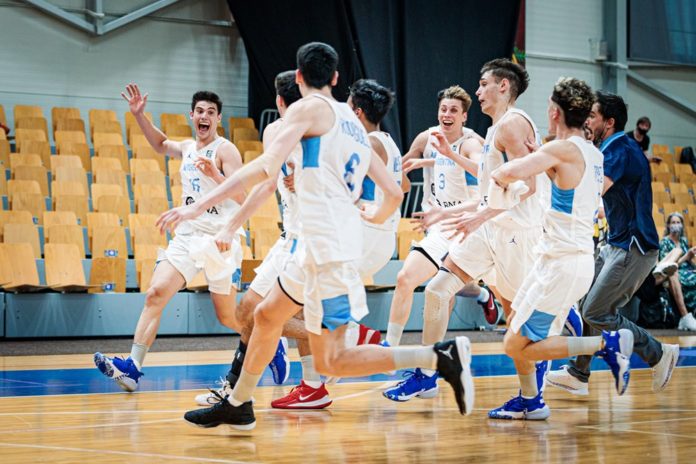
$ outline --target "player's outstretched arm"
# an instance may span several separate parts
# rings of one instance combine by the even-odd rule
[[[142,95],[137,84],[133,83],[129,83],[126,87],[126,92],[121,92],[121,96],[128,102],[129,108],[135,119],[149,143],[158,153],[167,154],[173,157],[181,157],[182,152],[181,143],[169,140],[165,134],[156,127],[145,115],[145,107],[147,102],[148,94]]]
[[[400,206],[403,199],[403,193],[400,187],[390,176],[384,164],[376,153],[373,150],[367,174],[383,192],[384,196],[383,202],[376,211],[370,213],[364,212],[361,214],[366,221],[379,224],[384,223],[394,212]]]
[[[513,159],[499,167],[491,173],[491,177],[499,186],[504,187],[513,182],[520,180],[525,180],[535,176],[555,167],[562,161],[564,141],[554,141],[548,143],[535,152],[520,158]]]

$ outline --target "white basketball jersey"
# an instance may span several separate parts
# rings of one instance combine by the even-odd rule
[[[551,183],[549,195],[550,203],[546,205],[547,209],[544,219],[544,236],[543,245],[545,253],[555,254],[576,253],[594,253],[594,219],[600,205],[604,179],[603,164],[603,155],[592,143],[578,136],[573,136],[567,140],[572,143],[579,149],[583,156],[585,168],[581,181],[574,189],[563,190],[557,187],[555,183]]]
[[[330,105],[335,117],[334,125],[325,135],[302,139],[302,159],[296,168],[295,181],[297,188],[298,208],[301,221],[301,237],[304,241],[306,250],[317,264],[358,260],[362,254],[362,221],[356,203],[360,196],[362,183],[370,164],[371,148],[366,131],[349,106],[316,93],[312,98],[320,98]]]
[[[204,157],[212,161],[213,165],[216,165],[218,147],[228,140],[222,137],[217,137],[213,142],[200,149],[196,149],[196,141],[185,141],[182,147],[182,160],[180,171],[182,186],[182,204],[187,205],[193,203],[208,193],[218,185],[215,181],[198,170],[194,164],[199,157]],[[195,230],[210,234],[216,234],[239,208],[239,204],[231,199],[227,199],[211,207],[197,218],[186,221],[177,227],[176,234],[191,233]]]
[[[496,148],[495,143],[496,132],[501,123],[512,114],[518,114],[525,118],[532,126],[537,144],[541,146],[541,139],[536,126],[529,116],[522,110],[515,108],[510,108],[501,118],[498,123],[488,128],[479,167],[478,180],[481,196],[481,207],[488,206],[487,195],[492,172],[508,161],[507,155]],[[530,228],[540,226],[542,222],[543,210],[539,194],[534,194],[513,208],[502,213],[491,220],[494,224],[509,228]],[[550,185],[547,174],[539,174],[536,179],[536,191],[541,192]]]
[[[378,141],[382,144],[387,154],[386,167],[391,178],[400,186],[402,182],[402,168],[401,153],[393,140],[388,133],[379,131],[369,132],[368,136]],[[384,201],[384,194],[382,190],[376,186],[373,180],[365,176],[362,186],[362,191],[360,199],[360,204],[368,205],[372,208],[378,208]],[[397,232],[401,209],[397,208],[390,218],[382,224],[364,223],[367,227]]]

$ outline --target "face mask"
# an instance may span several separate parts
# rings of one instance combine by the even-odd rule
[[[648,129],[641,128],[637,128],[638,133],[644,136],[648,133]]]
[[[683,230],[683,225],[681,224],[671,224],[669,227],[670,233],[675,234],[679,234],[680,236]]]

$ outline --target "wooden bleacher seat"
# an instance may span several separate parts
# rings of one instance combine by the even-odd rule
[[[246,283],[250,283],[256,276],[255,269],[262,264],[262,260],[250,259],[245,258],[242,262],[241,269],[241,282]]]
[[[28,193],[41,194],[41,188],[38,182],[34,180],[18,179],[10,179],[8,182],[8,196],[12,197],[14,195],[18,193]]]
[[[34,140],[25,140],[22,144],[17,146],[17,152],[24,154],[37,154],[41,157],[43,166],[50,166],[51,150],[50,145],[48,141]]]
[[[121,162],[118,158],[114,157],[97,156],[92,159],[92,171],[95,172],[102,170],[106,170],[119,171],[125,172],[123,166]]]
[[[655,182],[659,182],[665,184],[663,185],[668,185],[669,183],[673,181],[673,176],[671,172],[661,172],[653,175],[653,179]]]
[[[74,225],[78,225],[77,217],[75,213],[71,211],[46,211],[43,216],[44,229],[48,229],[46,228],[57,225],[66,225],[70,226]]]
[[[85,125],[83,119],[76,119],[61,119],[56,122],[54,131],[73,131],[85,133]]]
[[[113,213],[87,212],[86,224],[88,232],[88,236],[91,242],[93,237],[93,233],[95,228],[104,227],[120,227],[119,217]]]
[[[46,136],[47,141],[48,139],[48,125],[46,119],[42,117],[27,117],[15,120],[15,129],[35,129],[43,131]]]
[[[166,235],[160,233],[159,229],[153,226],[137,226],[134,228],[130,229],[131,236],[134,248],[138,244],[155,245],[166,247],[167,243]]]
[[[236,128],[232,130],[232,141],[236,144],[240,141],[244,140],[259,141],[259,133],[257,129],[253,128]]]
[[[58,122],[65,119],[73,119],[82,120],[79,108],[73,107],[53,107],[51,110],[52,125],[54,132],[57,128]]]
[[[8,223],[4,225],[3,231],[4,243],[27,243],[31,245],[34,254],[34,258],[39,259],[41,258],[41,248],[39,239],[38,228],[33,224],[16,224]]]
[[[256,129],[255,124],[253,118],[243,117],[231,117],[227,119],[230,130],[237,128],[247,128]]]
[[[196,292],[204,292],[208,290],[208,285],[203,271],[200,271],[191,281],[187,283],[186,288],[188,290]]]
[[[398,234],[397,238],[398,248],[398,256],[400,260],[405,260],[410,250],[412,242],[421,240],[424,236],[423,232],[413,231],[403,231]]]
[[[154,227],[158,216],[153,214],[143,214],[133,213],[128,216],[128,222],[129,228],[142,227]]]
[[[252,239],[254,254],[255,259],[263,259],[267,256],[268,252],[275,242],[277,241],[279,233],[277,227],[269,229],[257,229],[252,231]]]
[[[90,125],[90,133],[93,139],[95,133],[113,133],[121,135],[123,132],[120,122],[113,120],[95,120],[94,124]]]
[[[0,104],[0,123],[7,125],[7,122],[5,110],[3,106],[3,105]]]
[[[1,286],[7,291],[21,292],[36,291],[46,288],[40,284],[36,263],[31,245],[24,243],[9,244],[7,243],[0,243],[0,268],[7,270],[11,270],[11,281]],[[6,272],[6,277],[10,274]]]
[[[95,204],[93,200],[94,210],[97,212],[108,212],[117,214],[122,224],[126,224],[127,219],[131,212],[131,203],[127,196],[121,195],[100,195]]]
[[[83,254],[81,255],[77,245],[70,243],[50,243],[45,245],[45,264],[46,280],[47,286],[54,290],[64,292],[77,292],[86,291],[88,287],[86,281],[82,264]]]
[[[15,122],[16,120],[28,117],[44,117],[42,108],[40,106],[32,105],[15,105],[13,113]]]
[[[9,155],[11,151],[9,141],[5,139],[0,139],[0,164],[4,167],[9,167]]]
[[[150,147],[150,145],[147,139],[144,134],[135,132],[131,133],[130,145],[133,150],[137,147]]]
[[[122,293],[126,291],[126,257],[105,257],[101,256],[92,258],[92,264],[89,281],[90,287],[88,293],[105,293],[107,286],[112,289],[108,291]]]
[[[100,147],[107,145],[123,145],[123,139],[121,134],[111,133],[107,133],[95,132],[93,136],[93,145],[96,153],[100,151]]]
[[[191,127],[187,124],[176,124],[178,125],[173,125],[169,127],[166,133],[167,137],[183,137],[192,138],[192,131]]]
[[[93,206],[98,204],[100,197],[105,195],[116,196],[124,196],[123,190],[121,186],[117,184],[111,184],[93,183],[91,186],[91,195]]]
[[[95,158],[92,160],[93,164],[93,171],[97,169],[94,165],[96,158],[109,159],[114,159],[118,161],[120,165],[118,169],[128,173],[129,169],[129,166],[127,148],[123,145],[101,145],[96,152]]]
[[[96,121],[118,121],[118,118],[115,112],[111,110],[91,109],[88,113],[88,117],[89,125],[92,126],[94,125]]]
[[[158,256],[160,245],[153,243],[139,243],[134,245],[134,259],[139,260],[147,259],[151,259],[156,260]]]
[[[139,125],[136,124],[129,127],[127,125],[126,132],[126,140],[129,146],[133,147],[133,138],[139,136],[143,138],[144,134],[142,130],[139,126]]]
[[[4,167],[0,166],[0,196],[5,196],[8,194],[7,185],[7,181],[5,173]]]
[[[167,162],[167,172],[170,178],[172,185],[181,183],[180,176],[180,171],[182,160],[178,159],[170,158]],[[174,179],[175,176],[178,180],[176,183]]]
[[[670,202],[671,198],[669,193],[665,191],[653,191],[653,202],[659,205]]]
[[[144,171],[132,176],[134,186],[148,186],[155,187],[162,190],[164,193],[165,198],[166,196],[166,179],[164,173],[160,171]]]
[[[4,241],[3,240],[3,232],[5,224],[34,224],[33,219],[31,215],[28,211],[10,211],[0,210],[0,242]]]
[[[57,130],[55,133],[55,139],[56,145],[63,145],[67,143],[87,143],[86,134],[82,131],[67,131]]]
[[[684,204],[688,204],[693,203],[693,199],[690,192],[683,192],[680,192],[672,193],[672,198],[675,203]]]
[[[254,151],[263,152],[263,143],[258,140],[241,140],[234,143],[238,149],[242,154],[247,151]]]
[[[124,121],[125,119],[125,125],[128,143],[131,144],[131,140],[130,138],[132,133],[142,134],[142,131],[139,126],[136,120],[134,115],[128,111],[125,114]],[[149,111],[145,113],[146,118],[152,121],[152,115]]]
[[[50,163],[51,161],[50,168],[51,172],[55,171],[59,167],[84,168],[82,161],[80,157],[76,155],[69,155],[65,155],[55,156],[51,156]]]
[[[137,203],[141,198],[160,198],[167,199],[167,192],[164,186],[160,185],[142,184],[136,184],[133,188],[134,199]]]
[[[155,214],[159,216],[161,214],[169,209],[169,201],[165,198],[141,198],[136,201],[136,211],[140,214]]]
[[[43,166],[42,160],[40,156],[36,154],[32,154],[10,153],[10,169],[14,171],[17,166]]]
[[[216,132],[218,136],[225,138],[227,138],[225,128],[220,124],[219,124],[216,129]]]
[[[15,180],[31,180],[35,181],[39,184],[42,195],[49,196],[48,181],[48,172],[46,168],[42,166],[19,165],[19,166],[12,170],[12,175]]]
[[[88,191],[88,185],[86,171],[80,168],[74,168],[64,167],[60,166],[62,167],[57,167],[54,173],[54,180],[64,182],[77,182],[83,185],[85,193]]]
[[[110,227],[103,226],[92,229],[92,257],[99,257],[110,256],[115,252],[117,257],[128,258],[128,252],[125,233],[125,229],[120,226],[114,226]]]
[[[684,193],[688,192],[688,187],[684,184],[679,183],[675,182],[670,182],[668,185],[669,192],[672,194],[679,193],[679,192]]]
[[[56,145],[57,154],[61,156],[70,155],[77,156],[81,159],[82,168],[87,171],[91,171],[91,154],[89,146],[86,143],[70,142]]]
[[[46,135],[42,130],[38,129],[15,129],[15,143],[17,151],[22,152],[22,145],[30,141],[48,142],[48,139]]]
[[[249,220],[249,231],[266,230],[279,231],[278,223],[279,223],[278,219],[272,217],[260,216],[252,216]]]
[[[251,249],[247,244],[243,242],[242,245],[243,256],[243,260],[252,260],[253,258],[253,253]]]
[[[45,198],[42,194],[32,193],[23,193],[16,193],[10,197],[11,210],[16,211],[28,211],[32,216],[33,222],[36,224],[41,225],[43,220],[43,214],[46,210],[46,205]]]
[[[128,196],[128,189],[127,180],[125,172],[118,170],[119,171],[104,169],[103,169],[93,171],[93,187],[95,184],[102,185],[118,185],[121,189],[121,195]],[[95,200],[93,196],[93,203]],[[118,194],[114,192],[113,194]]]
[[[188,125],[188,118],[184,114],[176,113],[163,113],[160,115],[161,127],[162,131],[167,134],[169,129],[174,126],[181,125]]]
[[[74,213],[80,225],[85,225],[87,221],[87,216],[89,209],[88,199],[87,195],[63,195],[54,198],[54,207],[55,211],[69,211]]]
[[[1,130],[0,133],[0,140],[7,140],[7,135],[4,130]]]
[[[131,179],[134,184],[141,183],[139,177],[148,173],[152,173],[154,172],[162,174],[161,178],[163,179],[164,177],[163,171],[160,170],[160,165],[156,160],[152,159],[140,159],[134,158],[130,160],[131,174]]]
[[[137,145],[133,147],[133,158],[140,160],[154,160],[157,164],[159,170],[165,173],[165,167],[166,159],[165,155],[157,152],[151,147],[148,145]]]

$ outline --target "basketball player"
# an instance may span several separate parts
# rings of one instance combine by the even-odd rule
[[[429,128],[418,135],[405,159],[405,165],[424,167],[424,190],[430,186],[429,198],[424,192],[424,200],[432,204],[422,204],[423,210],[448,208],[465,203],[472,209],[479,203],[477,179],[435,148],[436,139],[434,133],[440,133],[453,152],[465,158],[475,167],[482,147],[476,134],[464,126],[472,99],[460,86],[452,86],[438,93],[438,126]],[[449,246],[449,241],[440,229],[440,223],[434,223],[428,227],[426,237],[413,245],[397,277],[397,284],[392,301],[386,341],[390,346],[397,346],[410,315],[414,290],[436,274]],[[384,396],[395,401],[405,401],[415,396],[426,398],[435,396],[438,390],[436,373],[432,370],[415,369],[400,383],[384,392]],[[483,308],[487,319],[493,323],[498,319],[497,308],[490,292],[474,283],[468,289],[468,295],[474,296]],[[422,156],[423,160],[417,160],[417,156]],[[432,182],[427,181],[430,175]]]
[[[548,108],[549,131],[557,137],[532,154],[506,162],[492,172],[488,198],[490,207],[508,210],[517,204],[506,197],[524,182],[520,181],[540,174],[549,176],[551,183],[548,194],[551,203],[545,206],[542,237],[536,251],[536,261],[524,279],[512,303],[512,311],[504,341],[505,353],[515,360],[520,381],[520,393],[501,407],[489,412],[489,417],[497,419],[544,420],[550,413],[535,380],[535,361],[562,358],[582,354],[601,355],[611,368],[619,395],[623,394],[628,386],[631,354],[633,350],[633,333],[625,329],[614,332],[605,331],[594,337],[560,337],[570,308],[588,292],[594,278],[594,217],[600,206],[604,180],[602,153],[584,138],[583,126],[595,99],[592,89],[583,81],[572,78],[560,78],[553,88]]]
[[[130,356],[126,359],[109,357],[97,352],[94,356],[94,363],[104,375],[115,380],[125,391],[133,392],[137,389],[143,363],[148,350],[155,339],[163,310],[171,298],[198,274],[201,269],[205,272],[212,301],[219,321],[226,326],[238,332],[241,328],[235,316],[236,293],[241,273],[242,248],[239,236],[244,230],[236,231],[232,248],[222,255],[213,244],[213,236],[238,208],[244,197],[244,193],[236,193],[228,198],[210,205],[200,217],[183,222],[177,227],[175,236],[164,250],[160,250],[155,269],[145,299],[145,304],[136,328]],[[181,159],[182,202],[191,205],[242,166],[241,157],[236,147],[229,141],[217,135],[217,127],[221,120],[222,103],[215,93],[201,90],[193,95],[190,114],[196,134],[195,140],[174,141],[167,138],[144,114],[148,94],[142,95],[136,84],[129,84],[122,95],[149,143],[157,152]]]
[[[209,408],[186,413],[185,420],[202,427],[212,427],[225,423],[243,431],[255,427],[251,396],[279,338],[284,323],[304,305],[304,317],[317,372],[334,376],[360,376],[408,367],[438,368],[444,377],[454,388],[456,401],[462,414],[470,412],[473,404],[473,384],[470,373],[470,343],[464,337],[427,347],[389,348],[373,345],[345,348],[344,343],[345,324],[350,320],[359,320],[367,314],[364,289],[355,264],[362,254],[362,235],[361,216],[370,222],[383,223],[391,216],[402,200],[402,193],[377,156],[373,156],[366,132],[349,106],[335,101],[331,95],[331,87],[336,85],[338,56],[331,46],[317,42],[304,45],[298,49],[296,78],[303,98],[287,111],[281,131],[265,153],[239,171],[237,176],[224,183],[203,202],[171,210],[160,217],[158,225],[167,228],[202,213],[206,205],[270,178],[275,178],[294,146],[302,141],[302,162],[296,166],[295,178],[301,222],[301,245],[266,298],[255,310],[255,327],[250,340],[243,370],[237,383],[225,400]],[[366,173],[384,193],[384,200],[376,211],[361,213],[354,204],[360,194],[360,187]]]

